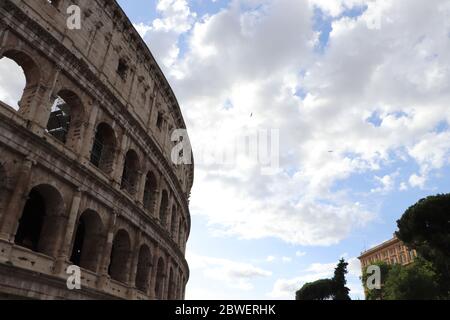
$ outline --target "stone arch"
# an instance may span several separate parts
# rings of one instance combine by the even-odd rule
[[[21,50],[13,49],[4,49],[3,53],[0,53],[0,59],[6,58],[11,60],[17,64],[22,70],[24,74],[25,78],[25,85],[20,99],[17,103],[18,111],[24,112],[30,107],[32,102],[38,91],[38,89],[41,79],[41,72],[38,65],[30,55]],[[12,106],[15,110],[15,106]]]
[[[166,275],[166,269],[164,260],[161,256],[158,260],[157,265],[157,269],[155,287],[155,298],[159,300],[161,300],[165,297],[163,297],[164,293],[164,283]]]
[[[86,269],[96,272],[100,261],[102,250],[103,241],[105,237],[105,228],[100,216],[97,212],[88,209],[82,213],[78,221],[72,250],[71,259],[72,263]]]
[[[125,158],[121,182],[121,189],[125,190],[131,194],[135,194],[137,190],[137,186],[139,178],[140,166],[140,162],[138,154],[132,148],[126,153]]]
[[[159,217],[161,225],[164,227],[166,227],[167,223],[167,217],[169,205],[169,200],[168,193],[166,190],[162,190],[161,196],[160,207]]]
[[[153,213],[153,211],[155,207],[155,202],[157,191],[157,180],[154,174],[151,171],[147,173],[145,185],[144,187],[143,202],[144,207],[148,212]]]
[[[120,229],[116,234],[114,238],[111,253],[110,263],[109,265],[108,272],[112,279],[122,282],[127,282],[128,278],[129,264],[131,249],[131,243],[129,233],[123,229]]]
[[[56,188],[47,184],[44,184],[33,187],[30,191],[21,216],[15,238],[15,244],[25,247],[31,250],[51,256],[55,255],[57,248],[60,229],[62,225],[62,220],[65,210],[64,201],[62,196]]]
[[[144,292],[146,292],[148,288],[149,282],[149,277],[152,265],[151,260],[151,252],[149,247],[145,244],[142,244],[139,250],[137,269],[135,281],[136,288]]]
[[[67,145],[73,148],[78,140],[80,139],[83,120],[85,110],[80,97],[72,91],[67,89],[60,89],[57,93],[52,102],[51,112],[47,124],[47,131],[58,140]]]
[[[91,153],[91,157],[90,162],[95,166],[106,173],[111,173],[113,168],[114,159],[116,151],[117,141],[115,133],[111,126],[106,123],[102,122],[97,126],[93,143]]]

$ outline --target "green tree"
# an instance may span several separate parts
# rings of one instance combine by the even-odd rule
[[[333,281],[330,279],[321,279],[310,283],[306,283],[301,289],[296,292],[296,300],[331,300],[333,297]]]
[[[296,292],[296,300],[350,300],[349,293],[350,289],[346,287],[346,279],[347,269],[348,263],[342,258],[335,269],[334,273],[334,277],[331,279],[321,279],[310,283],[306,283],[301,289]]]
[[[362,274],[361,278],[366,294],[366,300],[382,300],[386,299],[386,297],[384,285],[388,277],[389,272],[392,267],[383,261],[378,261],[371,264],[380,267],[380,289],[371,289],[367,288],[367,281],[369,276],[367,273],[367,268],[364,268]]]
[[[450,194],[440,194],[442,195],[431,196],[421,200],[406,210],[402,217],[397,222],[399,231],[396,234],[398,238],[404,242],[407,246],[416,250],[421,257],[432,263],[438,278],[440,297],[445,299],[450,297]]]
[[[348,263],[342,258],[339,262],[336,268],[335,268],[333,280],[333,287],[334,285],[333,296],[334,294],[333,300],[350,300],[350,298],[349,294],[350,290],[346,285],[347,281],[346,280],[346,274],[348,273],[347,269]]]
[[[398,265],[394,265],[389,272],[383,288],[384,298],[388,300],[432,300],[437,298],[439,291],[439,287],[436,280],[436,274],[431,263],[419,258],[414,263],[407,266]]]

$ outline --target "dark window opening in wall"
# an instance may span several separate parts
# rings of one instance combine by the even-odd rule
[[[122,79],[125,80],[127,76],[128,70],[129,68],[127,63],[125,59],[121,58],[122,59],[119,59],[118,67],[117,68],[117,72]]]
[[[81,266],[80,265],[81,259],[81,255],[83,247],[85,235],[85,225],[83,217],[81,217],[79,222],[78,225],[73,247],[72,254],[70,261],[75,265]]]
[[[94,211],[88,210],[82,214],[79,220],[76,232],[71,258],[72,263],[81,267],[95,272],[97,271],[99,259],[101,254],[103,239],[104,239],[103,224],[98,214]]]
[[[158,129],[161,130],[163,125],[163,117],[162,113],[158,112],[157,120],[156,124]]]
[[[79,139],[81,138],[81,134],[83,119],[84,108],[80,99],[74,92],[65,89],[58,92],[52,106],[51,111],[47,125],[47,132],[61,142],[68,145],[70,147],[74,147]]]
[[[157,271],[155,287],[155,295],[156,299],[161,300],[164,298],[163,295],[163,285],[165,278],[165,267],[164,262],[162,258],[159,258],[157,266]]]
[[[136,191],[136,187],[138,178],[139,166],[139,160],[137,154],[132,150],[127,152],[125,159],[122,177],[121,185],[121,189],[125,190],[131,194],[134,194]]]
[[[47,132],[63,143],[66,143],[71,121],[70,108],[68,104],[59,96],[55,101],[52,107],[50,117],[47,126]]]
[[[139,253],[137,269],[135,283],[137,288],[143,292],[146,292],[148,288],[148,284],[151,267],[151,258],[150,249],[146,245],[142,245],[140,249]]]
[[[157,190],[157,184],[155,176],[151,173],[151,172],[147,174],[146,179],[145,188],[144,186],[143,202],[144,208],[150,212],[154,209],[155,203],[155,198]]]
[[[59,230],[63,220],[64,208],[63,199],[57,190],[51,186],[47,185],[40,185],[31,190],[26,201],[15,237],[15,244],[50,256],[54,256],[58,243]]]
[[[91,152],[91,158],[90,160],[93,165],[97,167],[104,172],[109,173],[112,169],[112,165],[114,160],[116,141],[113,129],[105,123],[102,123],[98,125],[95,136]]]
[[[172,269],[172,267],[169,272],[169,279],[168,296],[168,300],[174,300],[175,298],[175,288],[174,273]]]
[[[16,234],[15,239],[15,244],[29,249],[37,252],[42,227],[44,219],[46,212],[46,208],[45,201],[41,194],[37,190],[32,190],[29,195],[25,206],[23,212],[22,216],[19,222],[19,227]]]
[[[167,218],[168,204],[168,195],[167,191],[163,190],[161,200],[159,217],[161,225],[164,227],[165,227],[167,223]]]
[[[0,77],[0,100],[4,103],[12,108],[17,111],[19,110],[19,102],[23,94],[24,90],[26,86],[26,78],[23,69],[13,60],[5,57],[0,60],[0,74],[9,76],[5,77]]]
[[[127,232],[121,229],[116,235],[114,239],[112,248],[111,253],[110,264],[108,270],[108,272],[112,279],[122,282],[126,282],[128,279],[128,270],[130,251],[130,240]]]

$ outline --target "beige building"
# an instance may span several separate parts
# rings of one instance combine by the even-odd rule
[[[186,128],[176,97],[148,48],[115,0],[0,0],[0,59],[9,59],[22,68],[27,80],[17,108],[0,100],[0,299],[14,298],[51,299],[183,299],[189,274],[185,250],[190,231],[189,195],[193,182],[193,164],[176,165],[171,159],[173,130]],[[67,268],[73,265],[81,267],[81,289],[69,290]],[[81,29],[69,29],[67,8],[74,4],[81,8]]]
[[[364,269],[368,266],[376,262],[383,261],[390,265],[397,264],[408,265],[414,260],[417,255],[415,251],[408,248],[394,235],[393,238],[378,245],[366,251],[362,252],[358,259],[360,260],[362,269]]]

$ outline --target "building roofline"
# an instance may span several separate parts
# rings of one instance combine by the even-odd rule
[[[377,251],[382,248],[397,242],[401,241],[394,235],[394,237],[375,246],[365,251],[361,252],[360,256],[357,258],[360,259]]]

